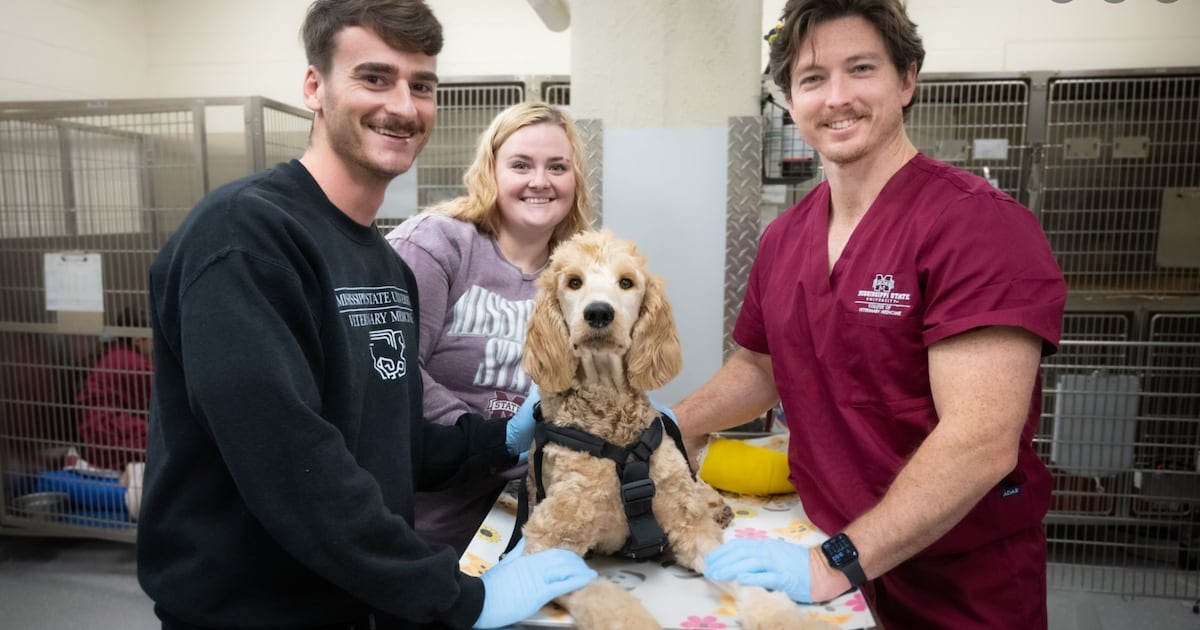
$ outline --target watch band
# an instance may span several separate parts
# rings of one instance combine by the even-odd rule
[[[848,577],[852,588],[857,588],[867,581],[866,575],[859,562],[857,558],[839,569]]]

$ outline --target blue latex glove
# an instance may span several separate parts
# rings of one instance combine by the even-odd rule
[[[648,395],[649,400],[652,406],[662,414],[667,416],[669,418],[678,426],[678,421],[672,409],[657,402],[653,397]]]
[[[529,393],[516,413],[509,421],[506,428],[506,445],[510,455],[519,455],[520,461],[524,461],[527,457],[533,434],[534,424],[533,409],[536,403],[540,402],[540,394],[535,382],[531,387]]]
[[[481,576],[485,591],[482,611],[473,628],[485,629],[505,627],[527,618],[535,613],[545,604],[555,598],[585,586],[597,577],[597,573],[586,565],[582,559],[574,553],[560,549],[552,549],[528,556],[522,556],[525,542],[523,538],[518,545],[498,563]]]
[[[809,565],[810,553],[808,547],[774,539],[768,540],[736,539],[722,545],[708,554],[704,559],[705,567],[704,575],[714,581],[733,581],[750,586],[757,586],[784,593],[792,600],[803,603],[812,603],[810,569]]]

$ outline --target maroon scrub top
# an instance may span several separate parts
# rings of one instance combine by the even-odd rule
[[[1043,338],[1045,355],[1057,350],[1066,298],[1065,282],[1037,219],[1031,212],[981,178],[918,154],[894,175],[854,231],[830,275],[827,260],[829,188],[825,182],[770,225],[762,237],[733,339],[744,348],[771,356],[775,380],[790,427],[790,475],[813,522],[826,532],[837,532],[878,503],[901,468],[938,422],[929,384],[928,346],[976,327],[1017,326]],[[1040,524],[1050,503],[1051,477],[1031,446],[1041,407],[1040,378],[1033,396],[1015,470],[985,496],[961,522],[918,556],[959,553]]]

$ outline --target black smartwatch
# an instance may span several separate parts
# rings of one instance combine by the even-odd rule
[[[847,576],[852,588],[858,587],[867,580],[865,573],[859,563],[858,551],[847,535],[843,533],[838,533],[821,544],[821,548],[831,567],[840,571]]]

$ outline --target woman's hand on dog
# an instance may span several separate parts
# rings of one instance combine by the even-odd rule
[[[510,419],[506,428],[506,445],[510,454],[518,457],[522,462],[526,459],[533,435],[534,423],[533,409],[540,400],[540,395],[536,383],[533,383],[524,401],[514,416]]]

